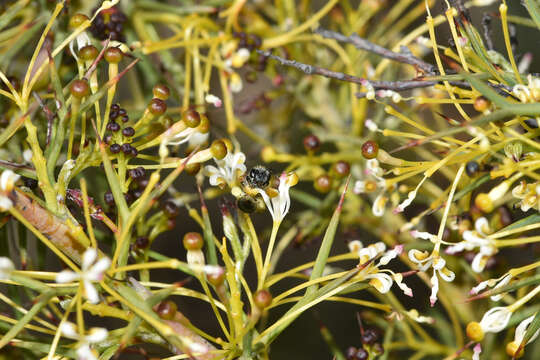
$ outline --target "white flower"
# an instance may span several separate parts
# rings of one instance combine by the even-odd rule
[[[66,283],[78,280],[83,281],[85,296],[88,300],[88,301],[95,304],[99,302],[99,295],[92,282],[97,282],[102,280],[106,271],[109,267],[111,262],[107,257],[103,257],[97,261],[98,254],[96,249],[92,248],[88,248],[83,255],[81,272],[77,273],[70,270],[64,270],[59,273],[56,278],[56,282],[61,283]]]
[[[10,198],[6,194],[11,191],[12,192],[15,182],[21,177],[10,170],[5,170],[0,177],[0,211],[6,211],[10,209],[13,205],[13,203]]]
[[[408,252],[408,256],[411,261],[417,264],[420,271],[425,271],[432,267],[433,267],[433,274],[431,278],[432,288],[430,299],[431,306],[433,306],[437,300],[437,296],[439,288],[439,275],[445,282],[452,282],[455,278],[455,274],[446,267],[446,262],[438,253],[436,254],[432,253],[431,255],[425,251],[420,251],[416,249],[412,249]],[[425,234],[421,232],[410,232],[413,233]]]
[[[389,291],[394,281],[407,296],[412,296],[412,291],[407,285],[402,282],[403,278],[403,274],[395,273],[388,269],[381,269],[380,267],[387,264],[401,253],[403,249],[403,245],[398,245],[386,252],[386,246],[383,242],[379,242],[363,247],[362,243],[358,240],[353,240],[348,245],[351,252],[357,253],[360,260],[360,265],[367,264],[369,265],[364,267],[359,275],[366,279],[370,279],[369,284],[377,289],[381,293],[385,293]],[[377,256],[381,256],[377,264],[368,264],[369,261],[377,257]]]
[[[393,281],[391,276],[385,273],[379,272],[379,273],[368,275],[367,274],[366,279],[370,279],[369,284],[374,287],[381,293],[385,293],[389,291],[392,285]]]
[[[0,257],[0,280],[6,280],[8,279],[15,268],[13,263],[10,258],[4,257]]]
[[[528,85],[519,84],[514,86],[512,89],[512,93],[522,102],[526,103],[529,102],[533,103],[540,100],[540,79],[532,76],[530,73],[527,78],[528,80]]]
[[[76,329],[76,325],[70,322],[66,322],[61,325],[61,330],[64,336],[78,341],[78,344],[76,352],[77,356],[77,360],[97,360],[96,352],[91,349],[91,344],[96,344],[102,342],[107,339],[108,333],[107,329],[98,327],[91,328],[88,333],[88,335],[84,335],[78,334]]]
[[[372,207],[372,212],[375,216],[380,217],[384,214],[385,207],[388,201],[386,181],[382,176],[383,174],[383,170],[379,165],[378,160],[374,159],[366,160],[366,165],[364,171],[364,178],[355,182],[353,190],[354,193],[359,194],[365,193],[370,194],[379,188],[379,193],[374,199]]]
[[[520,200],[519,204],[521,211],[525,212],[532,208],[534,208],[540,212],[540,183],[538,182],[528,184],[524,181],[521,181],[519,185],[515,187],[512,191],[512,195]]]
[[[216,107],[218,108],[222,106],[222,100],[218,97],[212,94],[207,94],[205,97],[205,101],[208,103],[212,104]]]
[[[535,315],[532,315],[524,320],[516,327],[514,341],[515,344],[519,345],[523,342],[525,334],[527,331],[528,326],[531,324],[534,319]],[[535,340],[540,334],[540,330],[539,328],[527,342],[527,344]]]
[[[454,254],[466,250],[472,250],[479,247],[479,251],[473,260],[471,267],[475,272],[480,273],[483,271],[490,257],[494,255],[498,252],[498,248],[494,244],[494,242],[487,237],[486,233],[490,231],[488,222],[485,217],[480,217],[475,223],[475,231],[468,230],[463,232],[463,239],[465,240],[451,246],[446,249],[446,254]]]
[[[491,279],[484,281],[480,283],[476,286],[471,289],[470,294],[476,295],[487,287],[492,287],[496,289],[507,285],[510,281],[513,275],[507,274],[502,277],[497,279]],[[501,299],[506,293],[501,293],[503,294],[494,295],[490,297],[493,301],[497,301]]]
[[[504,330],[508,323],[511,317],[512,313],[508,307],[494,307],[486,312],[480,322],[480,325],[484,333],[491,332],[496,333]]]
[[[228,152],[224,158],[220,160],[215,159],[217,166],[208,165],[204,167],[204,173],[209,177],[209,181],[212,186],[218,186],[222,187],[226,185],[232,188],[237,182],[238,177],[242,175],[246,170],[244,163],[246,159],[245,154],[241,152],[234,153]]]
[[[280,223],[288,212],[290,207],[290,196],[289,191],[290,187],[295,185],[298,181],[297,175],[293,173],[288,175],[283,172],[279,178],[278,195],[271,198],[269,196],[265,191],[261,189],[256,189],[262,197],[275,223]]]

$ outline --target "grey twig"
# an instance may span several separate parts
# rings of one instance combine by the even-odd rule
[[[376,81],[358,77],[316,66],[302,63],[295,60],[289,60],[272,54],[268,51],[257,50],[258,53],[264,56],[278,61],[283,65],[293,67],[309,75],[319,75],[338,80],[356,83],[364,86],[371,85],[376,90],[392,90],[397,92],[409,90],[416,88],[420,88],[432,86],[438,83],[438,81],[416,80],[390,81]]]
[[[416,57],[410,53],[403,52],[399,53],[394,52],[388,49],[362,38],[356,34],[346,36],[340,33],[320,28],[314,31],[325,38],[333,39],[338,41],[352,44],[358,49],[367,51],[391,60],[411,65],[419,69],[428,74],[434,74],[436,70],[435,66],[424,61]]]

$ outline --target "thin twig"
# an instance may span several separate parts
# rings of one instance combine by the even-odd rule
[[[53,122],[56,115],[52,112],[42,100],[40,96],[35,92],[33,92],[33,94],[44,113],[47,118],[47,128],[46,141],[46,145],[49,145],[51,138]]]
[[[417,88],[433,86],[439,82],[435,81],[417,80],[393,81],[378,81],[370,80],[339,72],[334,71],[314,65],[305,64],[295,60],[288,60],[276,55],[272,54],[268,51],[257,50],[258,53],[262,55],[278,61],[283,65],[293,67],[309,75],[319,75],[338,80],[351,82],[366,86],[366,85],[370,85],[375,89],[392,90],[398,92]]]
[[[315,32],[325,38],[333,39],[342,42],[350,43],[360,50],[364,50],[378,55],[391,60],[411,65],[421,70],[425,73],[432,74],[436,73],[436,69],[434,65],[428,63],[420,59],[408,52],[397,53],[360,37],[354,33],[350,36],[346,36],[340,33],[328,30],[319,27]]]

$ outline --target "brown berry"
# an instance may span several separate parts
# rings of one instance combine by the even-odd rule
[[[88,46],[85,46],[79,50],[79,57],[85,61],[92,61],[98,56],[99,52],[97,48],[95,46],[91,45],[86,45]]]
[[[332,169],[332,173],[338,178],[342,178],[348,176],[350,171],[350,166],[348,162],[342,161],[338,161],[333,165]]]
[[[158,84],[154,86],[153,90],[153,94],[154,98],[158,98],[162,100],[166,100],[168,99],[170,95],[170,91],[168,87],[162,84]]]
[[[212,271],[206,274],[207,279],[212,285],[217,286],[221,285],[224,282],[225,278],[225,272],[222,268],[218,268],[221,270]]]
[[[203,245],[204,245],[204,241],[200,233],[194,232],[189,232],[184,235],[183,240],[183,244],[185,248],[189,251],[198,250],[202,249]]]
[[[80,13],[77,13],[70,18],[68,26],[72,30],[77,28],[81,25],[86,21],[90,19],[85,15]]]
[[[361,148],[363,157],[366,159],[373,159],[377,157],[379,148],[376,142],[369,140],[364,143]]]
[[[153,98],[150,102],[147,108],[153,115],[162,115],[167,110],[167,106],[165,102],[162,100],[158,98]]]
[[[123,59],[123,54],[121,50],[119,48],[115,47],[109,47],[105,52],[104,57],[105,59],[108,63],[117,64]]]
[[[70,86],[70,92],[75,98],[80,99],[88,95],[89,93],[89,86],[88,82],[84,79],[77,79],[72,82]]]
[[[329,192],[332,186],[332,180],[328,175],[324,174],[325,175],[321,175],[315,179],[314,184],[314,186],[315,190],[321,193],[325,193]]]
[[[182,119],[186,125],[187,126],[191,128],[195,128],[199,126],[201,122],[201,118],[200,113],[192,109],[187,109],[189,110],[184,111],[182,115]]]
[[[213,157],[219,160],[223,159],[227,154],[227,148],[225,144],[222,140],[215,140],[212,144],[210,150],[212,154]]]
[[[307,152],[313,152],[317,151],[320,147],[321,143],[318,137],[314,135],[309,135],[304,138],[303,143],[304,147]]]
[[[261,309],[263,309],[267,307],[271,304],[272,300],[272,296],[270,292],[269,291],[265,289],[261,289],[261,290],[256,291],[253,297],[254,302],[257,307]]]
[[[158,306],[156,311],[160,318],[167,320],[171,320],[174,318],[177,311],[177,305],[173,301],[167,300],[166,301],[162,301]]]
[[[491,104],[491,103],[487,98],[483,96],[478,96],[474,101],[473,106],[475,110],[479,112],[483,112],[489,108]]]

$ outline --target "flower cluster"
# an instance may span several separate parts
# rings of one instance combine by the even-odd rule
[[[382,242],[378,242],[364,247],[360,240],[354,240],[348,243],[350,251],[358,255],[359,261],[359,265],[362,269],[358,276],[369,280],[369,284],[375,288],[381,293],[387,293],[394,282],[408,296],[413,296],[412,290],[403,281],[403,275],[388,269],[382,269],[381,266],[385,266],[392,260],[401,254],[403,250],[403,246],[399,245],[390,250],[386,251],[386,245]],[[375,258],[379,258],[378,262],[374,262]]]

